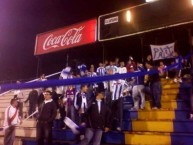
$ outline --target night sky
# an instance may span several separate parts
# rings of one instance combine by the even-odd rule
[[[38,58],[34,54],[35,38],[37,34],[83,21],[92,18],[97,18],[99,15],[111,12],[134,5],[139,4],[144,2],[144,0],[67,0],[13,0],[1,0],[0,3],[0,81],[23,79],[23,80],[35,78],[37,74],[37,70]],[[105,47],[105,58],[110,59],[114,59],[115,57],[119,57],[123,60],[127,59],[129,55],[133,55],[137,60],[141,61],[141,55],[140,51],[141,47],[140,42],[140,36],[135,36],[137,37],[126,38],[109,42],[92,44],[58,52],[52,54],[48,54],[40,57],[40,66],[39,73],[50,74],[59,71],[65,66],[67,52],[69,55],[70,63],[78,62],[76,61],[94,63],[102,61],[102,48]],[[179,49],[184,49],[183,53],[186,54],[188,49],[187,33],[182,27],[168,31],[158,32],[154,32],[150,34],[146,34],[144,37],[144,55],[149,54],[149,43],[169,43],[175,40],[178,40],[178,45]]]

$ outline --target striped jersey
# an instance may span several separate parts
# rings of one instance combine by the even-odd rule
[[[104,76],[106,72],[106,69],[103,67],[98,67],[97,70],[97,75],[100,76]]]
[[[118,73],[118,69],[117,66],[113,65],[108,65],[110,66],[106,66],[106,71],[111,70],[113,70],[113,74]]]
[[[98,75],[94,72],[91,72],[93,73],[89,72],[88,75],[88,77],[96,77]]]
[[[112,96],[112,100],[117,100],[122,97],[123,97],[123,93],[127,91],[127,88],[128,86],[125,81],[121,80],[122,81],[113,81],[111,88]]]

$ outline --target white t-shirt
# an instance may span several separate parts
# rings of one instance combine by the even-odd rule
[[[119,67],[118,69],[118,73],[121,74],[127,73],[127,71],[126,67]]]
[[[7,109],[6,107],[5,114],[4,126],[8,126],[8,117],[11,118],[13,117],[17,109],[12,106],[9,106]],[[17,111],[17,113],[15,117],[11,123],[11,125],[18,125],[16,124],[20,123],[19,115],[19,111]]]

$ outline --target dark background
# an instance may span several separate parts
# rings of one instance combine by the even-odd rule
[[[24,80],[35,78],[37,74],[38,58],[34,54],[35,38],[37,34],[54,29],[66,26],[92,18],[97,18],[99,15],[115,11],[142,3],[146,0],[67,0],[1,0],[0,3],[0,81],[15,80],[19,79]],[[144,38],[143,53],[143,57],[150,53],[149,44],[163,44],[175,41],[177,42],[177,49],[184,55],[188,53],[190,46],[188,40],[188,28],[192,28],[191,24],[186,26],[173,28],[162,31],[158,31],[146,34],[100,43],[98,42],[94,44],[79,47],[41,56],[39,58],[39,74],[41,73],[50,74],[59,71],[66,66],[66,55],[69,54],[69,63],[73,65],[77,62],[84,62],[89,65],[93,63],[96,64],[100,61],[102,61],[103,47],[104,49],[106,59],[114,59],[115,57],[119,57],[123,60],[127,60],[128,56],[132,55],[136,59],[140,62],[142,58],[140,38]]]

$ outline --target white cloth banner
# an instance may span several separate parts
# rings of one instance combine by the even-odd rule
[[[150,45],[152,54],[153,60],[156,60],[167,59],[175,57],[174,55],[174,51],[175,43],[169,43],[171,44],[161,45]]]

